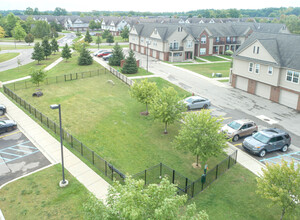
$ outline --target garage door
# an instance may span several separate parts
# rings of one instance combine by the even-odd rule
[[[271,86],[261,83],[257,82],[256,85],[256,87],[255,94],[259,96],[263,97],[267,99],[270,99],[271,87]]]
[[[297,107],[298,99],[299,95],[285,90],[280,90],[279,103],[285,105],[294,109],[298,108]]]
[[[248,90],[248,79],[241,77],[237,76],[236,83],[236,88],[246,91]]]
[[[153,56],[152,57],[156,58],[156,51],[154,50],[153,52]]]
[[[160,60],[164,60],[164,53],[160,53]]]

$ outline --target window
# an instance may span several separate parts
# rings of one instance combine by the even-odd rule
[[[186,47],[187,48],[192,48],[192,41],[190,39],[188,42],[187,40]]]
[[[259,74],[257,73],[259,73],[260,65],[261,64],[256,64],[255,67],[255,73]]]
[[[206,55],[206,48],[200,48],[200,55]]]
[[[287,72],[286,80],[294,83],[299,83],[299,77],[300,73],[298,72],[293,71],[289,70]]]
[[[273,73],[273,68],[274,67],[270,66],[268,68],[268,74],[272,75]]]
[[[230,43],[230,37],[227,37],[226,39],[227,43]]]
[[[178,42],[174,41],[173,45],[174,49],[178,49],[179,47],[179,46]]]
[[[206,36],[204,34],[201,38],[201,42],[202,44],[206,44]]]
[[[219,42],[220,38],[218,37],[216,37],[216,42]]]
[[[173,56],[176,57],[182,56],[182,53],[174,53]]]
[[[249,63],[249,72],[253,72],[253,66],[254,64],[253,63]]]
[[[178,27],[178,32],[182,32],[183,28],[184,27]]]
[[[255,45],[253,48],[253,53],[255,53],[256,49]]]
[[[236,38],[234,36],[232,39],[233,42],[236,42]]]
[[[259,47],[257,47],[257,54],[259,54]]]
[[[145,42],[144,41],[144,38],[141,38],[141,43]]]

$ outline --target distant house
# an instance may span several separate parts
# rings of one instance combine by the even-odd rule
[[[300,111],[300,64],[299,60],[300,54],[300,35],[284,34],[260,33],[257,32],[252,34],[238,50],[233,54],[233,64],[231,76],[231,85],[234,87],[279,103]]]

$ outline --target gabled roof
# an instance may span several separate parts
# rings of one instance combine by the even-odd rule
[[[239,48],[234,54],[233,56],[237,58],[239,57],[246,58],[239,56],[240,51],[241,52],[253,44],[254,42],[259,41],[263,46],[276,61],[280,67],[290,68],[291,69],[300,70],[300,64],[299,60],[300,54],[300,35],[288,34],[278,34],[268,33],[254,32]]]

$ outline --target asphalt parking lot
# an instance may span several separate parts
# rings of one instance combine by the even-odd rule
[[[46,166],[50,165],[51,163],[29,139],[18,129],[8,132],[0,134],[0,186],[14,179],[22,176],[32,172]],[[0,120],[6,120],[7,118],[3,115]]]

